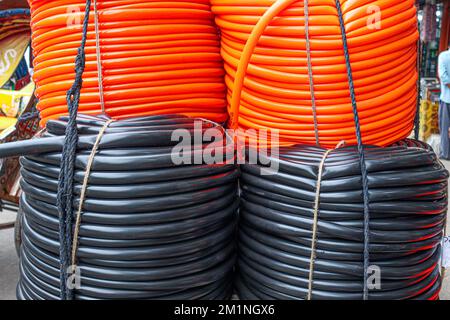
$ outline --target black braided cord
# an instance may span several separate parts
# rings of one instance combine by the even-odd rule
[[[18,121],[20,123],[25,122],[32,119],[39,118],[40,116],[39,112],[37,111],[32,111],[30,112],[24,113],[19,116]]]
[[[68,124],[65,134],[65,142],[63,147],[60,172],[59,177],[57,199],[57,205],[59,213],[60,266],[61,270],[60,283],[61,300],[73,300],[73,292],[68,286],[68,270],[70,266],[70,254],[72,245],[73,207],[73,196],[74,174],[76,152],[78,140],[77,123],[76,119],[78,112],[81,88],[82,88],[82,77],[85,67],[85,48],[89,19],[91,0],[86,0],[85,17],[84,17],[81,43],[75,61],[75,80],[71,88],[67,93],[67,101],[69,116]]]
[[[368,271],[370,264],[369,250],[370,238],[370,219],[369,204],[370,200],[369,196],[368,175],[365,159],[364,148],[362,140],[360,123],[353,80],[352,70],[351,66],[346,34],[340,0],[336,0],[336,4],[342,36],[344,52],[347,70],[350,94],[352,103],[356,133],[359,157],[362,176],[363,195],[364,203],[364,277],[363,275],[364,283],[364,289],[363,296],[364,300],[369,300],[368,281]]]

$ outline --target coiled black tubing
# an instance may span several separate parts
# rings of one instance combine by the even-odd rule
[[[424,144],[413,140],[407,140],[387,148],[365,147],[369,184],[370,212],[370,263],[374,271],[380,270],[381,287],[372,287],[369,293],[369,299],[437,299],[441,284],[439,261],[441,256],[441,244],[447,209],[447,187],[448,173],[431,149]],[[261,166],[248,164],[241,166],[241,198],[237,289],[241,299],[304,299],[308,298],[311,258],[313,221],[319,167],[326,150],[316,147],[298,146],[280,150],[280,158],[268,156],[273,165],[279,164],[279,172],[273,175],[261,174]],[[311,299],[363,299],[363,264],[364,216],[360,169],[357,150],[353,147],[333,150],[326,158],[323,169],[318,216]]]
[[[193,141],[195,131],[201,137],[199,142],[192,141],[193,151],[187,151],[190,155],[207,150],[210,143],[202,133],[211,128],[221,128],[209,122],[202,122],[202,129],[195,129],[194,120],[178,116],[159,116],[130,119],[112,122],[102,138],[92,167],[82,213],[77,254],[77,265],[80,269],[81,288],[74,291],[75,299],[228,299],[232,293],[232,276],[235,259],[235,236],[238,201],[237,188],[238,168],[219,160],[216,164],[174,165],[171,156],[172,148],[180,142],[170,139],[175,129],[184,129],[192,134]],[[22,186],[21,209],[23,213],[23,241],[21,249],[20,278],[17,291],[18,299],[60,299],[59,223],[56,199],[61,153],[68,118],[48,122],[46,133],[38,139],[0,146],[0,157],[22,154]],[[76,165],[73,207],[77,209],[89,154],[100,130],[109,118],[79,115],[77,121],[79,136]],[[223,134],[222,146],[224,157],[234,157],[234,153],[226,153],[228,146]]]

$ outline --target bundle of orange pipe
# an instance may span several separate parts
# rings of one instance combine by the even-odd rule
[[[202,117],[218,122],[226,121],[227,117],[225,96],[226,90],[223,80],[224,73],[220,52],[220,43],[208,0],[145,1],[123,0],[109,1],[97,0],[98,24],[98,51],[95,24],[95,11],[91,8],[86,49],[86,70],[84,74],[79,112],[93,114],[102,111],[97,63],[99,53],[105,112],[114,119],[135,116],[178,113],[194,117]],[[82,36],[81,31],[85,8],[85,0],[29,0],[31,10],[32,44],[34,56],[34,79],[37,85],[36,95],[39,99],[38,108],[43,119],[42,123],[67,113],[66,92],[72,86],[75,76],[75,58]]]
[[[279,129],[282,144],[319,144],[325,147],[334,147],[343,141],[350,145],[356,143],[354,118],[350,96],[347,69],[345,63],[342,37],[335,0],[308,0],[310,52],[319,141],[316,141],[308,65],[305,23],[305,1],[287,0],[211,0],[212,8],[222,35],[222,56],[225,61],[226,79],[231,127],[244,129],[253,128]],[[413,129],[417,100],[417,44],[418,36],[415,0],[340,0],[348,43],[358,109],[364,143],[381,146],[389,145],[408,136]]]

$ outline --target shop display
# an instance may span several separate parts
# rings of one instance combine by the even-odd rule
[[[436,41],[437,21],[437,6],[435,0],[427,0],[427,2],[424,6],[423,13],[423,18],[421,24],[421,41],[426,42]]]
[[[444,277],[441,264],[448,206],[448,172],[433,149],[438,128],[439,79],[419,77],[435,70],[436,43],[441,4],[411,0],[180,0],[170,1],[148,0],[28,0],[31,10],[11,10],[0,15],[0,109],[4,117],[0,117],[0,197],[12,203],[21,201],[14,236],[21,263],[16,295],[19,300],[115,300],[136,299],[177,300],[410,300],[438,300]]]
[[[419,136],[421,140],[426,141],[434,134],[439,134],[439,124],[438,120],[439,103],[435,102],[432,102],[428,100],[422,100],[420,107],[420,132]]]
[[[421,100],[419,112],[419,138],[423,141],[432,142],[428,140],[433,136],[440,133],[439,126],[439,115],[440,93],[440,84],[438,79],[434,78],[421,78]]]
[[[16,35],[21,34],[26,34],[30,35],[30,13],[28,9],[16,9],[11,6],[7,9],[0,8],[0,40]]]
[[[20,174],[20,169],[19,158],[13,158],[3,159],[0,162],[0,198],[5,204],[5,206],[16,211],[21,191],[19,186]],[[3,131],[0,135],[0,144],[3,144],[18,141],[31,139],[39,130],[39,117],[37,113],[30,112],[34,106],[34,101],[32,100],[25,110],[28,116],[19,118],[16,124]],[[12,204],[14,208],[10,208]]]
[[[25,118],[21,117],[22,113],[30,111],[33,105],[33,98],[34,85],[31,80],[26,54],[30,41],[30,13],[28,9],[19,9],[15,7],[18,3],[14,3],[2,1],[0,5],[0,143],[4,143],[31,138],[36,131],[35,123],[38,116]],[[0,160],[0,208],[9,211],[17,211],[19,191],[18,182],[20,176],[18,172],[20,167],[17,158]],[[10,227],[15,224],[11,222]]]
[[[10,9],[0,11],[0,132],[6,129],[14,127],[17,121],[17,117],[21,115],[30,100],[34,90],[34,85],[31,81],[27,63],[24,56],[30,42],[30,29],[29,25],[30,21],[29,10],[25,9]]]

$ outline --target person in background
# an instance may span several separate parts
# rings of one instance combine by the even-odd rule
[[[439,57],[438,68],[439,77],[441,85],[441,92],[439,112],[439,126],[441,134],[441,138],[440,157],[442,159],[450,160],[450,143],[449,139],[450,119],[450,45],[449,50],[442,52]]]

